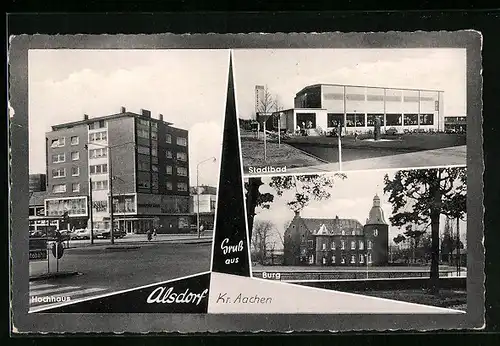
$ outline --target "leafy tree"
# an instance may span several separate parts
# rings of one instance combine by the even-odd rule
[[[409,224],[423,226],[422,231],[431,228],[431,235],[432,249],[431,254],[430,291],[436,294],[439,290],[439,239],[440,215],[465,215],[466,211],[466,191],[466,173],[465,168],[439,168],[437,169],[430,169],[398,171],[391,180],[387,174],[384,179],[385,184],[384,193],[389,193],[389,201],[392,205],[393,214],[390,218],[391,224],[399,227]]]
[[[408,238],[412,240],[411,244],[412,248],[412,251],[413,263],[415,263],[415,256],[417,247],[418,249],[420,237],[426,232],[423,230],[415,230],[412,224],[409,224],[405,226],[406,230],[403,234]]]
[[[336,174],[334,175],[280,176],[272,177],[269,186],[275,191],[277,196],[282,196],[285,191],[294,190],[295,192],[294,197],[291,201],[287,202],[288,207],[295,212],[299,212],[307,206],[311,200],[325,200],[331,198],[330,190],[334,183],[334,178],[346,179],[344,174]],[[261,178],[249,178],[248,182],[245,183],[246,195],[247,219],[249,232],[251,237],[253,226],[253,221],[256,214],[257,207],[265,209],[269,209],[274,200],[274,194],[268,193],[260,193],[260,188],[263,184]]]

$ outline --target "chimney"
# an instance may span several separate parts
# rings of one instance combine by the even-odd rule
[[[159,114],[159,120],[163,122],[163,114]]]
[[[151,117],[151,111],[145,109],[141,109],[141,113],[142,115],[147,117]]]
[[[88,114],[84,114],[84,120],[89,120],[89,115]]]
[[[123,105],[120,110],[120,113],[126,113],[126,109]]]

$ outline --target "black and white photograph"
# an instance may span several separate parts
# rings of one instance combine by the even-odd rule
[[[467,120],[466,101],[466,49],[424,48],[387,49],[283,49],[235,50],[235,75],[244,174],[248,176],[271,174],[330,172],[350,170],[405,168],[424,168],[454,165],[465,165]]]
[[[209,271],[216,205],[229,50],[109,50],[43,49],[29,51],[29,278],[30,312],[42,311],[50,307],[168,280]],[[210,60],[210,69],[204,64]]]
[[[246,183],[247,191],[253,190],[255,203],[247,203],[251,245],[253,277],[288,283],[323,288],[339,293],[346,292],[360,295],[352,298],[352,304],[366,304],[363,296],[367,296],[464,311],[467,307],[467,212],[466,207],[467,185],[465,167],[416,170],[399,170],[352,172],[321,175],[302,175],[249,178]],[[412,312],[413,305],[409,305],[407,312]]]
[[[11,222],[9,234],[12,328],[17,333],[175,333],[430,330],[480,327],[484,320],[483,191],[480,34],[464,32],[277,34],[58,35],[21,35],[10,39],[9,69],[10,173]]]

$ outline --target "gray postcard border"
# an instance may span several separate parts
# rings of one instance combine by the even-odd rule
[[[177,332],[184,333],[202,332],[313,331],[376,331],[409,330],[418,331],[483,328],[485,319],[483,221],[483,178],[484,171],[482,125],[482,94],[481,59],[482,37],[479,32],[471,30],[464,31],[361,33],[233,34],[201,34],[181,35],[171,34],[135,35],[23,35],[10,38],[9,53],[9,95],[10,107],[16,114],[10,118],[10,226],[11,322],[14,333],[111,333]],[[248,49],[252,48],[464,48],[467,52],[467,107],[468,231],[467,235],[468,253],[468,308],[466,314],[450,315],[279,315],[151,314],[53,314],[46,313],[28,314],[28,249],[28,234],[17,230],[28,229],[28,94],[28,49]]]

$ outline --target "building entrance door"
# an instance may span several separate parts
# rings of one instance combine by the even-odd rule
[[[314,113],[297,113],[297,125],[301,128],[305,128],[307,129],[312,128],[316,128],[316,114]]]

